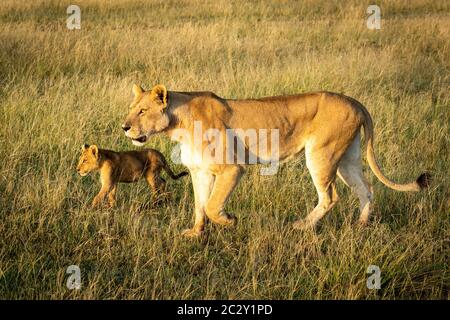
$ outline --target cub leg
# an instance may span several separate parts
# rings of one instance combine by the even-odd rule
[[[166,185],[166,181],[161,177],[159,176],[159,172],[153,172],[149,170],[146,173],[146,180],[152,190],[153,194],[154,195],[158,196],[162,194],[165,190]]]
[[[101,189],[97,195],[94,198],[91,206],[93,209],[98,207],[103,201],[105,197],[109,192],[110,190],[110,186],[108,185],[102,185]]]
[[[99,206],[103,201],[105,197],[110,191],[113,187],[112,173],[112,169],[107,167],[101,171],[100,174],[100,178],[102,186],[100,191],[99,192],[94,198],[92,204],[92,208],[95,208]]]
[[[109,207],[114,207],[116,203],[116,197],[117,185],[115,184],[110,191],[108,195],[108,197]]]

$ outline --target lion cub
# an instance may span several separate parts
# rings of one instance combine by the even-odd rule
[[[166,181],[160,175],[162,169],[173,179],[177,179],[189,173],[185,172],[175,175],[168,165],[164,157],[159,151],[152,149],[147,149],[140,151],[115,152],[110,150],[100,149],[95,145],[90,146],[86,144],[82,146],[82,152],[77,167],[77,171],[81,176],[85,176],[93,171],[100,171],[101,189],[92,202],[92,208],[97,207],[104,199],[108,194],[109,207],[114,207],[117,185],[120,182],[130,183],[138,181],[142,177],[144,177],[154,193],[159,194],[165,190]]]

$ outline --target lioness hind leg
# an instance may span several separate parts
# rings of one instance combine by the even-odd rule
[[[304,229],[314,228],[319,220],[328,212],[332,209],[337,202],[339,197],[336,191],[335,183],[332,182],[327,185],[315,184],[318,195],[319,201],[315,208],[307,215],[305,219],[300,219],[294,222],[294,228],[303,230]]]
[[[326,149],[316,148],[306,148],[306,165],[311,175],[315,187],[318,194],[318,203],[314,209],[307,215],[305,219],[296,221],[294,224],[294,229],[303,229],[314,228],[319,220],[328,212],[330,211],[337,202],[339,197],[336,191],[335,183],[337,166],[336,160],[335,160],[338,154],[328,152]]]
[[[360,213],[359,222],[362,226],[368,223],[371,210],[372,201],[373,195],[369,184],[363,174],[361,159],[360,144],[359,134],[355,139],[342,158],[339,164],[338,171],[338,175],[346,185],[350,187],[354,193],[358,196],[360,204]]]

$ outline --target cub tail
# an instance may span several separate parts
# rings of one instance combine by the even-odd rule
[[[188,175],[188,172],[184,171],[178,174],[174,174],[174,173],[169,166],[166,161],[164,161],[163,168],[166,173],[174,180],[176,180],[184,176]]]

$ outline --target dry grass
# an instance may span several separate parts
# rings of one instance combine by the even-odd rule
[[[82,30],[70,31],[65,28],[67,1],[5,1],[0,6],[0,298],[67,299],[73,298],[168,299],[242,299],[375,299],[448,299],[449,216],[449,49],[450,5],[444,1],[390,1],[382,3],[382,30],[373,32],[364,25],[368,2],[300,1],[150,1],[77,1],[82,11]],[[259,177],[257,168],[251,168],[228,204],[241,220],[235,232],[208,225],[208,235],[200,241],[187,241],[179,236],[181,230],[192,224],[193,196],[189,179],[170,183],[175,201],[167,207],[149,208],[149,192],[144,183],[119,188],[117,209],[92,211],[87,208],[99,185],[96,178],[81,179],[74,171],[80,145],[85,142],[119,150],[133,149],[119,127],[126,113],[134,81],[149,86],[164,82],[171,90],[211,90],[224,97],[256,97],[324,89],[344,93],[362,101],[373,115],[376,127],[376,149],[386,175],[403,182],[416,177],[424,168],[433,171],[436,183],[427,191],[417,194],[405,194],[386,189],[368,172],[375,189],[374,222],[365,231],[354,228],[358,202],[343,185],[339,185],[340,202],[325,219],[317,233],[300,233],[291,229],[291,221],[313,209],[317,197],[302,159],[284,166],[276,177]],[[82,290],[72,292],[65,287],[67,265],[78,264],[82,272]],[[373,263],[382,270],[382,290],[367,290],[365,269]],[[155,137],[150,144],[168,155],[173,145],[166,138]]]

